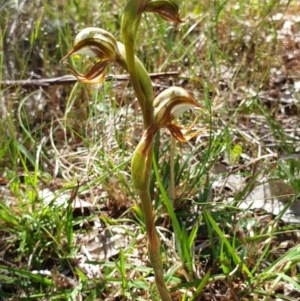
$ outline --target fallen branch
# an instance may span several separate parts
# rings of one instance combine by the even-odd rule
[[[58,85],[73,84],[77,81],[76,77],[72,75],[67,75],[63,76],[51,78],[39,79],[15,80],[8,80],[0,81],[0,87],[5,87],[9,88],[20,87],[26,88],[31,87],[46,87],[54,85]],[[168,76],[177,76],[180,74],[179,73],[175,71],[173,72],[153,73],[149,74],[151,79],[155,79]],[[105,81],[125,81],[129,80],[129,76],[125,75],[110,75],[106,76]]]

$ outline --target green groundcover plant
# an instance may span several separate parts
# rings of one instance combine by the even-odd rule
[[[145,68],[141,62],[135,55],[135,42],[142,14],[146,12],[156,12],[165,20],[179,23],[183,21],[179,18],[179,3],[175,0],[132,0],[127,3],[122,16],[121,31],[123,43],[117,41],[113,35],[100,28],[85,28],[76,36],[73,49],[61,60],[64,60],[73,54],[83,54],[96,57],[98,60],[85,75],[70,66],[71,70],[78,80],[84,83],[95,84],[101,83],[105,78],[107,66],[111,63],[117,63],[129,73],[132,84],[142,112],[144,131],[140,141],[133,154],[131,165],[131,173],[136,192],[141,200],[144,220],[147,234],[149,258],[153,268],[157,287],[162,300],[166,301],[172,300],[165,284],[163,274],[163,270],[160,251],[160,242],[155,229],[155,216],[149,189],[150,177],[152,168],[153,146],[156,133],[162,128],[167,128],[175,139],[184,143],[199,133],[192,130],[192,126],[185,129],[172,121],[186,110],[195,108],[204,109],[200,104],[195,101],[187,91],[179,87],[170,87],[154,98],[153,90],[150,78]]]

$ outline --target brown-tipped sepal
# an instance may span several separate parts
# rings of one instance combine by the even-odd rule
[[[70,69],[73,74],[80,82],[90,84],[99,84],[105,80],[106,75],[107,67],[110,62],[111,61],[105,60],[103,60],[98,62],[94,65],[92,67],[86,74],[83,74],[77,71],[69,64],[68,64]]]

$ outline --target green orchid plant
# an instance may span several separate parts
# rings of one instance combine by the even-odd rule
[[[142,111],[144,132],[139,143],[134,152],[131,163],[131,174],[136,192],[140,198],[147,236],[147,243],[149,258],[154,271],[156,284],[162,301],[172,301],[164,280],[160,249],[160,242],[156,232],[155,223],[155,213],[153,209],[149,188],[150,179],[152,167],[153,145],[156,134],[161,128],[167,128],[175,139],[184,143],[199,133],[193,132],[191,127],[184,128],[174,123],[174,119],[190,108],[205,109],[195,101],[187,91],[179,87],[170,87],[154,98],[152,85],[149,75],[141,62],[135,55],[135,42],[142,14],[146,12],[156,12],[165,20],[178,23],[183,21],[179,18],[179,5],[177,0],[130,0],[124,10],[122,18],[121,29],[123,43],[117,41],[113,35],[100,28],[85,28],[76,36],[73,49],[61,60],[64,60],[74,54],[82,54],[96,57],[100,60],[85,74],[80,73],[70,66],[71,70],[80,82],[92,84],[99,84],[105,79],[107,67],[110,63],[117,63],[129,73],[131,82]]]

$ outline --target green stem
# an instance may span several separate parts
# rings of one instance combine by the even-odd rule
[[[134,55],[134,63],[135,69],[134,74],[138,79],[138,86],[141,91],[143,96],[139,98],[137,95],[137,91],[134,84],[133,84],[131,72],[129,65],[133,65],[127,63],[126,50],[126,44],[121,44],[123,43],[118,42],[118,48],[121,55],[118,59],[118,63],[130,74],[130,78],[132,82],[134,89],[135,93],[137,97],[142,110],[145,131],[153,122],[153,100],[154,98],[152,85],[151,80],[147,71],[138,57]]]
[[[139,195],[142,201],[142,206],[144,214],[144,219],[146,228],[148,244],[147,245],[149,257],[155,276],[156,285],[161,297],[162,301],[170,301],[172,300],[170,296],[167,288],[165,284],[163,275],[164,275],[163,267],[161,259],[160,246],[160,242],[156,230],[154,221],[155,219],[155,214],[153,210],[152,211],[151,200],[149,190],[140,193]]]
[[[175,156],[175,139],[172,135],[171,137],[170,154],[170,181],[169,194],[169,198],[171,203],[172,209],[174,206],[174,202],[176,197],[175,184],[175,177],[174,168],[175,164],[174,160]]]
[[[170,301],[172,300],[165,284],[163,275],[164,275],[163,267],[161,259],[160,247],[160,243],[155,226],[155,214],[152,208],[151,195],[150,197],[149,189],[150,177],[152,164],[153,146],[154,137],[156,133],[156,129],[153,131],[146,131],[136,149],[133,156],[131,169],[132,171],[132,176],[135,186],[136,191],[141,199],[142,207],[146,229],[148,243],[147,244],[149,258],[154,271],[156,284],[160,295],[163,301]],[[150,143],[149,145],[148,139]]]
[[[130,0],[126,6],[122,18],[121,31],[125,48],[125,55],[126,59],[127,69],[130,75],[132,85],[135,92],[137,98],[141,107],[144,123],[144,129],[147,129],[153,122],[153,91],[150,92],[150,87],[152,91],[152,84],[149,76],[147,72],[140,61],[137,63],[135,55],[135,41],[141,18],[142,13],[146,4],[147,0]]]
[[[152,165],[153,149],[153,143],[157,128],[153,125],[154,117],[153,99],[154,100],[152,84],[149,75],[141,62],[136,58],[134,53],[136,36],[140,22],[142,12],[147,0],[130,0],[126,6],[123,15],[121,29],[125,51],[125,56],[127,68],[130,75],[130,79],[142,110],[144,127],[144,134],[133,155],[131,166],[132,177],[136,191],[140,198],[145,222],[148,241],[147,247],[148,247],[149,258],[154,271],[156,284],[160,295],[163,301],[170,301],[172,300],[165,284],[163,276],[163,269],[160,251],[160,242],[156,232],[155,223],[155,213],[152,208],[152,204],[149,189]],[[123,49],[120,50],[122,55]]]

